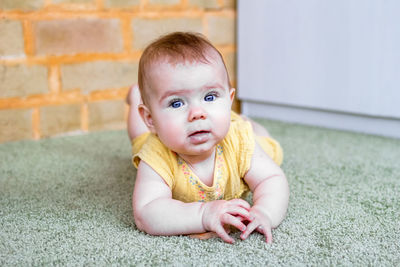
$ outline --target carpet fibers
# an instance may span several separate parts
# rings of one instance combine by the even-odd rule
[[[0,266],[53,265],[188,265],[230,266],[301,265],[326,266],[338,265],[375,266],[399,266],[400,257],[400,140],[317,128],[264,120],[257,120],[268,128],[273,136],[280,141],[285,153],[283,168],[288,178],[291,190],[290,203],[287,217],[280,227],[274,230],[274,243],[268,246],[260,234],[253,234],[245,241],[240,241],[238,233],[232,234],[237,241],[232,246],[216,238],[203,241],[184,236],[162,237],[151,236],[137,230],[134,223],[131,210],[131,198],[136,172],[131,164],[130,145],[125,132],[121,131],[99,132],[86,135],[62,137],[42,140],[0,144]]]

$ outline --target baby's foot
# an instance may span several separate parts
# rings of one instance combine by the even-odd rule
[[[213,232],[204,232],[206,233],[194,234],[189,234],[188,236],[191,238],[195,239],[206,240],[211,238],[215,238],[219,237],[217,233]],[[231,227],[228,225],[224,225],[224,227],[225,231],[229,234],[231,231]]]
[[[128,117],[128,121],[127,119],[128,124],[127,127],[130,140],[134,139],[140,135],[149,131],[149,130],[142,119],[140,114],[139,113],[139,105],[142,104],[141,94],[137,85],[133,85],[129,90],[129,91],[126,98],[126,102],[129,106]]]
[[[189,237],[195,239],[206,240],[211,238],[215,238],[219,237],[217,233],[213,232],[204,232],[206,233],[194,234],[190,234]]]
[[[271,137],[270,132],[269,134],[268,130],[258,123],[254,121],[246,116],[242,114],[240,115],[245,121],[249,121],[251,123],[254,133],[259,136],[267,137]]]
[[[138,106],[141,102],[141,96],[138,85],[136,84],[132,86],[130,88],[126,98],[126,103],[129,105],[133,105]]]

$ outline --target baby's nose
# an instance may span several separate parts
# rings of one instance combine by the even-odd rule
[[[189,122],[191,122],[195,120],[203,119],[203,120],[207,118],[207,114],[203,107],[198,106],[194,106],[196,107],[192,107],[189,112],[189,116],[188,118]]]

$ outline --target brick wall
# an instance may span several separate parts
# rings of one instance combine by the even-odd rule
[[[236,56],[235,31],[236,9],[234,0],[0,0],[0,142],[28,139],[37,139],[64,134],[78,133],[108,129],[124,129],[127,112],[127,108],[124,99],[130,85],[137,82],[137,69],[140,56],[143,49],[149,41],[167,32],[179,30],[200,32],[206,35],[222,53],[227,63],[233,84],[235,84],[235,62]]]

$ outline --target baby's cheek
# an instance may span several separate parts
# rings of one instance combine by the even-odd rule
[[[218,130],[216,131],[226,134],[228,132],[230,124],[230,113],[228,116],[224,115],[220,116],[216,122],[214,127]]]
[[[163,136],[162,136],[165,142],[166,143],[170,144],[174,144],[178,142],[184,138],[183,134],[182,136],[182,128],[176,125],[170,124],[171,125],[166,125],[163,130]]]
[[[180,127],[176,125],[169,125],[171,126],[167,127],[167,133],[170,138],[177,139],[182,138],[182,136],[180,135],[182,135]]]

